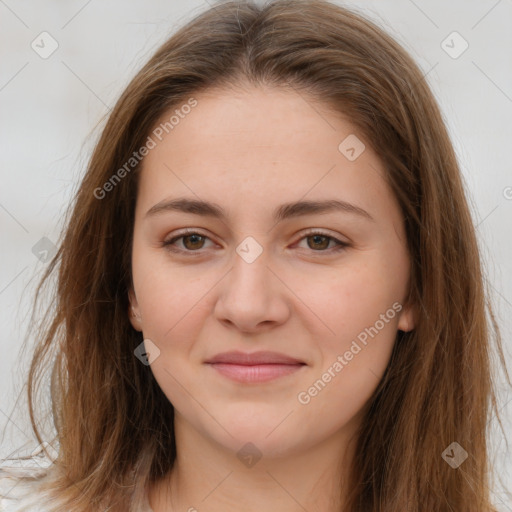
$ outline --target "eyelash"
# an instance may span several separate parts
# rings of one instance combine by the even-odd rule
[[[197,253],[198,256],[202,254],[200,249],[195,251],[191,250],[178,249],[177,247],[173,245],[175,242],[187,236],[194,235],[198,235],[206,239],[210,238],[194,230],[187,230],[180,233],[176,236],[168,240],[162,241],[162,246],[172,252],[182,254],[190,254]],[[316,235],[321,236],[329,239],[337,243],[337,246],[328,249],[315,251],[311,249],[312,252],[321,253],[326,253],[330,254],[339,252],[349,247],[349,244],[338,239],[326,233],[316,230],[312,230],[305,233],[299,240],[299,242],[304,239]]]

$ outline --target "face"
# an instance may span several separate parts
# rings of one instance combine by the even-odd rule
[[[404,303],[408,292],[409,264],[403,222],[398,204],[384,180],[385,171],[377,155],[349,121],[305,94],[270,88],[251,88],[236,93],[217,90],[194,96],[197,104],[170,129],[154,131],[152,148],[143,161],[136,206],[132,256],[133,288],[130,292],[132,326],[141,331],[151,358],[158,354],[149,366],[155,378],[175,409],[176,419],[204,436],[236,451],[249,441],[265,454],[283,454],[307,449],[348,429],[370,398],[385,371],[398,330],[410,331],[415,325],[412,307]],[[218,354],[235,351],[250,355],[265,350],[292,358],[284,364],[274,353],[269,360],[250,360],[248,366],[221,356],[217,364],[210,363]],[[161,118],[167,122],[176,109]]]

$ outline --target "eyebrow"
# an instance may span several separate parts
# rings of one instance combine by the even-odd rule
[[[315,214],[323,214],[338,211],[357,215],[373,222],[376,220],[365,210],[345,201],[333,199],[318,201],[302,201],[286,203],[275,209],[273,215],[274,220],[277,222],[292,218]],[[150,208],[145,215],[146,218],[167,212],[176,211],[215,218],[226,221],[227,217],[226,211],[219,205],[206,201],[181,197],[183,198],[168,199],[161,201]]]

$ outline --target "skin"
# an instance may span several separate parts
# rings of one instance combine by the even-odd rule
[[[403,221],[397,201],[383,179],[385,171],[378,157],[348,120],[306,95],[293,90],[250,86],[240,91],[210,90],[195,96],[199,104],[145,156],[137,196],[132,257],[134,287],[130,294],[132,326],[158,347],[160,354],[149,366],[157,382],[174,407],[177,459],[171,475],[149,488],[149,501],[154,511],[210,511],[340,511],[348,465],[354,456],[353,444],[364,410],[389,362],[397,331],[414,329],[416,315],[413,305],[406,305],[410,267]],[[231,381],[203,362],[216,354],[232,350],[251,352],[270,349],[306,362],[299,372],[269,382],[245,384]],[[351,360],[306,405],[298,401],[298,393],[307,391],[367,327],[372,326],[397,302],[403,307]],[[301,200],[341,199],[366,210],[374,220],[344,210],[274,221],[271,212],[281,204]],[[228,211],[225,220],[174,210],[146,216],[149,209],[163,200],[179,197],[212,201]],[[349,134],[356,134],[367,147],[357,159],[351,162],[337,148]],[[250,235],[264,251],[250,264],[235,249]],[[237,452],[250,441],[262,456],[251,468],[237,457]],[[200,236],[177,239],[173,246],[189,253],[177,255],[161,244],[177,236],[182,228],[193,228]],[[321,231],[328,239],[305,233],[310,227]],[[334,239],[350,244],[338,252]]]

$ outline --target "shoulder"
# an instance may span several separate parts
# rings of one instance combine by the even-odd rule
[[[41,477],[46,474],[46,470],[44,466],[39,465],[38,460],[34,458],[23,459],[0,462],[0,512],[47,512],[47,509],[41,507],[41,503],[43,496],[36,491]]]
[[[0,459],[0,512],[53,512],[55,508],[44,504],[52,499],[45,492],[40,490],[39,486],[44,477],[48,472],[48,464],[42,465],[39,457],[14,459],[7,462]],[[141,508],[141,512],[153,512],[149,502],[147,493],[144,498],[144,502]]]

